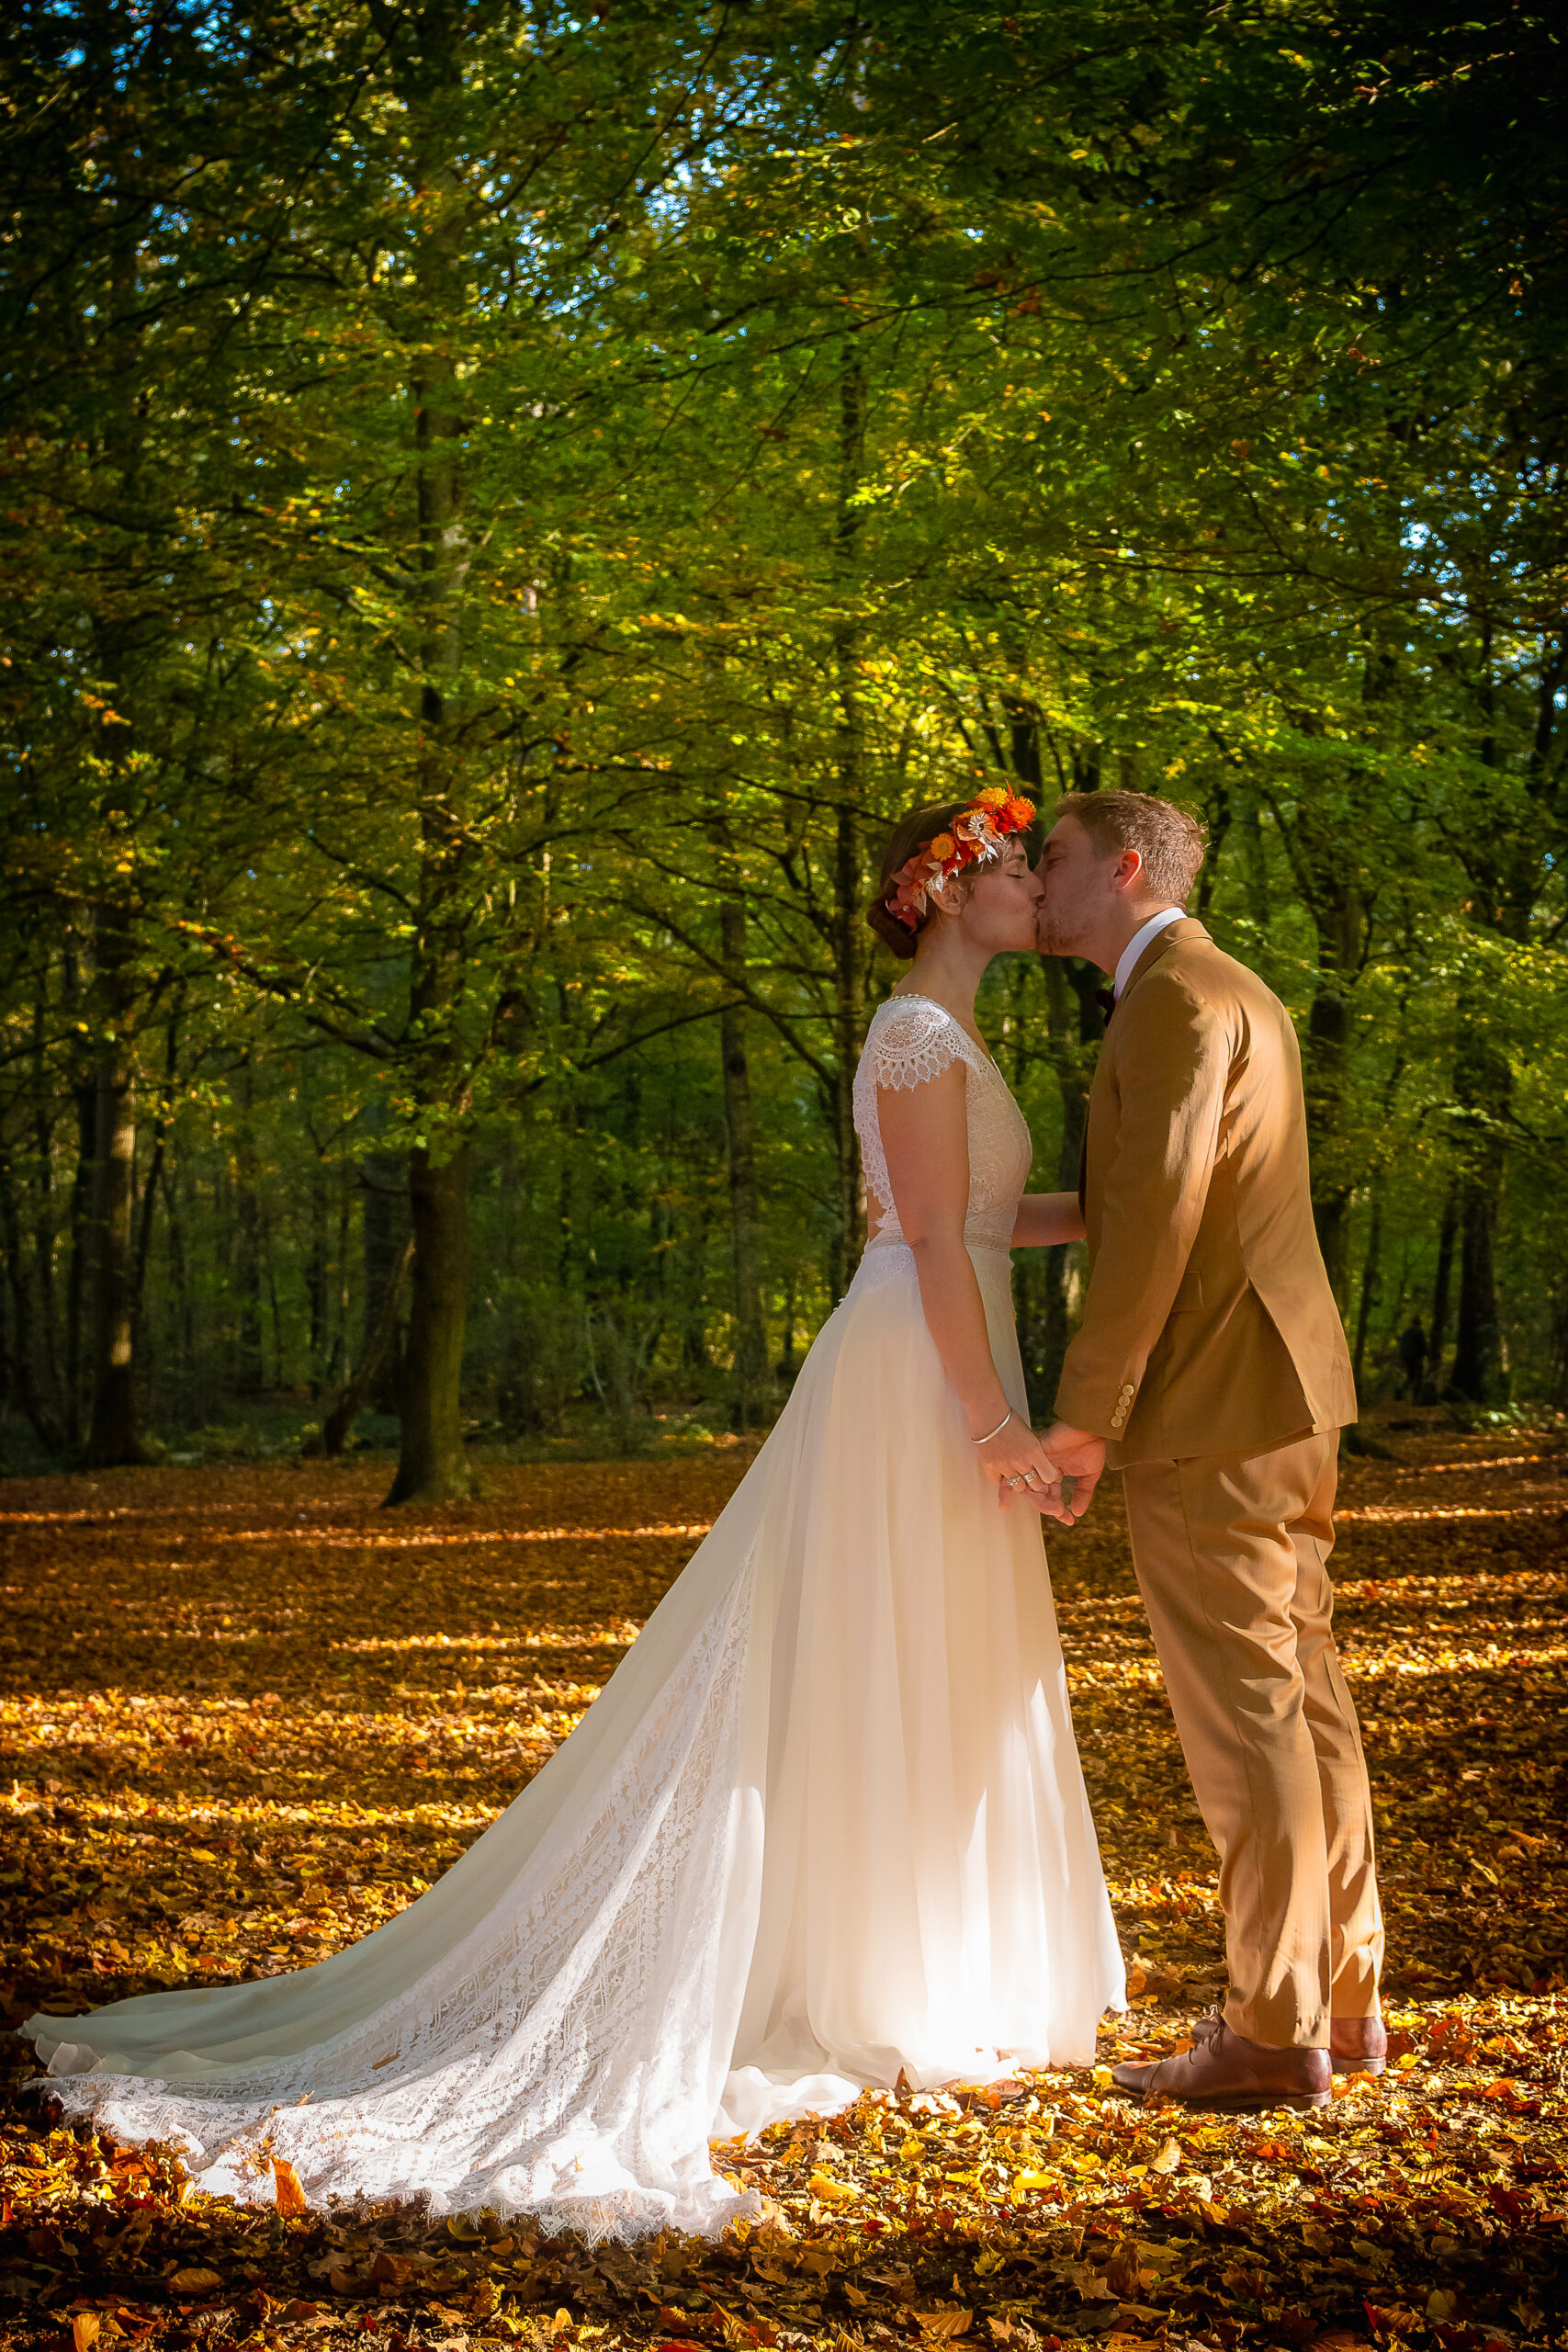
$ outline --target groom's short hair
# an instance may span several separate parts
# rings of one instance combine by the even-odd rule
[[[1070,817],[1084,829],[1101,855],[1113,856],[1132,848],[1142,857],[1144,877],[1151,893],[1171,904],[1185,904],[1201,865],[1207,845],[1206,828],[1174,802],[1152,795],[1118,790],[1065,794],[1055,804],[1052,818]]]

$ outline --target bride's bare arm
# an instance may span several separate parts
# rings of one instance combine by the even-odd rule
[[[899,1225],[914,1254],[925,1317],[949,1382],[959,1400],[972,1439],[980,1441],[1005,1420],[1006,1426],[976,1449],[977,1459],[998,1487],[1003,1506],[1025,1493],[1003,1482],[1032,1470],[1053,1484],[1057,1476],[1023,1416],[1006,1419],[1010,1408],[994,1363],[978,1283],[963,1238],[969,1187],[964,1068],[955,1062],[939,1076],[912,1089],[878,1087],[878,1122]],[[1032,1498],[1059,1517],[1064,1513],[1042,1496]]]
[[[1013,1247],[1051,1246],[1083,1239],[1086,1229],[1082,1210],[1076,1193],[1025,1194],[1021,1201],[1011,1238]]]

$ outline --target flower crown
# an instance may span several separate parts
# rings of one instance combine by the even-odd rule
[[[1002,786],[987,787],[953,821],[951,830],[939,832],[907,861],[894,878],[884,901],[894,917],[908,930],[916,930],[932,898],[940,895],[948,880],[972,864],[988,862],[1001,854],[1004,841],[1033,825],[1037,813],[1033,803]]]

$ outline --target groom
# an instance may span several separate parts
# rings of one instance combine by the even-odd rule
[[[1349,1362],[1312,1221],[1300,1055],[1289,1014],[1269,989],[1182,911],[1204,854],[1201,830],[1170,802],[1134,792],[1065,796],[1040,863],[1042,952],[1089,957],[1112,977],[1113,1002],[1089,1098],[1082,1177],[1090,1273],[1080,1329],[1067,1351],[1045,1451],[1077,1484],[1076,1515],[1106,1462],[1122,1471],[1134,1561],[1196,1797],[1218,1852],[1230,1989],[1222,2015],[1195,2026],[1192,2049],[1170,2060],[1116,2067],[1119,2086],[1224,2110],[1327,2104],[1332,2070],[1382,2070],[1387,2047],[1377,1999],[1383,1936],[1374,1875],[1370,1795],[1359,1729],[1332,1636],[1331,1552],[1338,1429],[1357,1417]]]

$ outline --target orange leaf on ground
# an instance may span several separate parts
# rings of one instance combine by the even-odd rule
[[[200,2192],[171,2151],[62,2127],[18,2072],[0,2097],[0,2345],[15,2352],[194,2352],[227,2326],[265,2352],[353,2341],[593,2351],[788,2352],[1050,2352],[1055,2343],[1369,2352],[1381,2325],[1419,2352],[1545,2352],[1567,2233],[1567,1860],[1560,1836],[1568,1462],[1557,1439],[1394,1435],[1395,1460],[1348,1458],[1337,1617],[1372,1758],[1390,1934],[1391,2068],[1310,2117],[1203,2118],[1121,2099],[1108,2072],[1119,2059],[1166,2055],[1224,1993],[1214,1857],[1195,1814],[1110,1489],[1083,1525],[1051,1541],[1051,1566],[1085,1773],[1129,1966],[1145,1980],[1134,2017],[1107,2019],[1090,2065],[1018,2072],[934,2095],[903,2085],[714,2152],[765,2217],[711,2246],[667,2238],[595,2249],[518,2218],[430,2217],[412,2206],[308,2216],[299,2175],[278,2156],[266,2213]],[[388,1526],[378,1467],[140,1471],[4,1483],[0,1513],[7,1586],[0,1646],[0,2014],[76,2013],[112,1992],[172,1990],[209,1965],[229,1981],[266,1975],[370,1932],[437,1880],[565,1739],[736,1483],[740,1451],[703,1461],[497,1467],[492,1496]],[[368,1630],[365,1574],[386,1560],[390,1616]],[[97,2335],[76,2340],[77,2292]]]
[[[308,2212],[308,2201],[294,2167],[288,2161],[275,2158],[273,2164],[276,2209],[279,2213],[287,2217],[297,2217]]]

